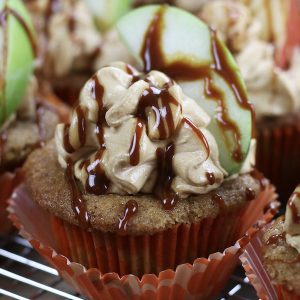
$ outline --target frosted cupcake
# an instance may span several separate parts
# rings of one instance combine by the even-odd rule
[[[17,171],[22,165],[28,155],[37,148],[53,137],[56,125],[60,122],[67,119],[67,111],[51,93],[48,89],[41,89],[32,73],[36,46],[34,32],[25,8],[20,1],[3,1],[0,14],[6,21],[2,23],[3,38],[1,52],[4,58],[2,66],[3,70],[0,104],[0,183],[1,187],[0,196],[0,202],[1,208],[0,212],[1,224],[0,233],[6,233],[11,227],[10,223],[6,221],[7,214],[5,210],[7,200],[13,188],[21,179],[21,175]]]
[[[271,2],[273,1],[236,1],[227,0],[209,2],[203,6],[199,16],[212,26],[220,31],[223,39],[234,54],[246,84],[249,96],[254,105],[256,116],[258,146],[257,151],[257,166],[278,188],[282,200],[287,199],[294,187],[300,180],[298,171],[300,164],[298,153],[300,149],[298,141],[300,137],[300,86],[298,78],[300,73],[300,38],[296,28],[299,28],[300,20],[300,11],[299,2],[291,0]]]
[[[117,1],[112,3],[111,1],[85,1],[61,0],[57,1],[48,0],[44,1],[28,1],[27,5],[38,37],[38,51],[37,72],[41,78],[51,83],[54,90],[60,98],[72,105],[78,100],[78,96],[81,88],[86,81],[99,67],[108,64],[113,59],[119,59],[129,61],[128,55],[117,36],[113,31],[106,31],[120,15],[125,12],[129,5],[126,1]]]
[[[300,232],[299,228],[300,220],[300,186],[298,186],[287,203],[285,215],[278,218],[269,226],[263,228],[256,239],[251,242],[254,250],[258,251],[259,255],[256,254],[256,259],[247,251],[242,257],[243,264],[250,279],[254,285],[260,298],[265,299],[300,299]]]
[[[170,279],[166,285],[167,290],[179,284],[183,294],[211,298],[219,292],[235,266],[240,249],[245,246],[250,235],[243,239],[243,243],[235,243],[274,205],[274,189],[261,174],[253,169],[255,149],[255,141],[251,138],[252,126],[252,111],[247,99],[243,82],[229,52],[214,32],[196,18],[181,10],[165,6],[149,6],[132,12],[121,20],[118,27],[125,44],[143,67],[141,72],[126,63],[117,62],[102,68],[93,75],[82,88],[78,105],[74,108],[70,123],[57,125],[55,141],[30,155],[24,167],[27,183],[15,193],[11,203],[11,213],[17,225],[21,227],[40,253],[60,270],[64,269],[64,260],[42,245],[47,245],[71,260],[87,268],[96,268],[103,276],[92,276],[92,269],[75,274],[71,281],[88,296],[91,277],[98,283],[92,298],[102,294],[101,284],[109,288],[104,277],[114,278],[118,284],[128,277],[117,277],[130,274],[131,280],[139,282],[139,278],[152,278],[151,286],[158,290],[162,280]],[[29,206],[32,214],[47,224],[43,229],[25,216]],[[120,285],[120,289],[126,294],[138,292]],[[222,274],[216,282],[212,280],[222,269]],[[20,204],[22,213],[14,212]],[[180,284],[176,282],[176,278],[184,278]],[[244,119],[243,124],[237,121],[240,116]],[[81,274],[87,281],[79,280]],[[187,41],[191,41],[189,47],[185,46]],[[133,35],[136,28],[141,29]],[[267,219],[273,214],[267,214]]]

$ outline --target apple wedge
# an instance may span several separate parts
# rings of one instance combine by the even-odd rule
[[[175,7],[154,5],[135,9],[125,16],[116,24],[121,39],[135,58],[140,67],[146,72],[152,69],[162,71],[179,83],[186,94],[196,100],[201,107],[211,116],[211,122],[209,128],[218,143],[220,159],[222,165],[230,175],[239,171],[248,153],[252,134],[252,126],[253,122],[252,107],[248,102],[245,85],[242,79],[238,68],[230,52],[218,38],[216,33],[197,18],[190,14]]]
[[[17,108],[22,98],[33,70],[35,45],[33,27],[26,9],[21,0],[2,0],[0,3],[1,25],[2,32],[1,39],[1,54],[3,58],[1,61],[1,81],[0,104],[0,126]]]
[[[123,15],[128,12],[131,6],[132,0],[86,0],[86,3],[93,15],[97,25],[100,30],[105,30],[109,28]]]

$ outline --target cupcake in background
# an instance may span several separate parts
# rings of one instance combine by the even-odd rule
[[[67,116],[68,111],[51,92],[47,87],[42,88],[38,86],[36,78],[32,75],[36,48],[35,34],[22,1],[14,0],[12,1],[3,1],[0,14],[7,19],[7,22],[1,24],[4,34],[2,35],[1,52],[4,58],[2,66],[5,70],[2,79],[0,109],[0,215],[1,224],[0,229],[0,234],[7,233],[11,228],[11,224],[7,221],[6,201],[9,197],[14,187],[22,181],[22,176],[19,169],[29,154],[38,147],[42,146],[46,141],[53,137],[56,125],[60,122],[68,120]]]
[[[216,33],[191,14],[170,6],[147,6],[133,11],[119,21],[117,26],[119,34],[139,66],[140,70],[124,62],[116,62],[100,69],[86,82],[81,91],[78,105],[74,107],[70,123],[57,125],[55,140],[30,155],[24,166],[27,182],[16,190],[10,201],[11,218],[42,256],[79,290],[92,299],[113,299],[116,290],[125,297],[152,295],[164,299],[166,295],[178,299],[193,298],[213,299],[225,285],[238,260],[239,253],[256,230],[252,225],[259,221],[269,221],[275,213],[277,204],[274,188],[258,171],[254,170],[255,141],[252,137],[253,113],[236,65],[229,52]]]
[[[299,33],[297,29],[300,25],[300,6],[299,1],[246,1],[219,0],[209,2],[203,6],[199,14],[201,19],[220,31],[220,35],[234,55],[246,84],[250,100],[253,102],[256,114],[257,136],[258,143],[257,150],[257,166],[278,188],[279,195],[284,203],[293,188],[300,180],[299,175],[300,159],[298,154],[300,150],[300,89],[300,83],[298,79],[300,75],[300,44]]]
[[[129,1],[125,1],[61,0],[56,1],[50,0],[43,1],[28,1],[27,6],[32,18],[34,26],[37,32],[38,40],[38,54],[37,73],[39,77],[51,83],[52,87],[59,97],[71,105],[78,100],[78,96],[80,89],[86,80],[98,69],[99,65],[104,65],[115,59],[129,60],[127,53],[121,43],[114,34],[107,31],[119,15],[125,12],[129,4],[124,5]],[[105,17],[99,13],[106,11]],[[119,11],[118,6],[121,6],[123,10]]]
[[[263,228],[247,247],[241,258],[243,265],[250,280],[256,289],[258,296],[262,299],[280,299],[287,300],[300,299],[300,184],[291,196],[287,203],[285,215],[279,217],[270,225]]]

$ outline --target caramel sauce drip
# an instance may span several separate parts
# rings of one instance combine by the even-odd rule
[[[210,185],[214,185],[216,181],[214,174],[209,172],[206,172],[206,177]]]
[[[129,154],[130,160],[130,164],[133,166],[139,165],[138,164],[140,160],[140,140],[141,138],[144,125],[142,121],[138,119],[137,122],[134,135],[131,144]]]
[[[10,15],[14,16],[22,27],[26,34],[30,42],[32,50],[34,57],[38,56],[37,55],[37,43],[31,28],[30,29],[26,22],[20,14],[15,10],[7,6],[6,5],[2,11],[1,10],[0,17],[1,20],[0,23],[3,28],[3,20],[5,20],[5,24],[7,21],[7,19],[9,15]],[[7,27],[5,26],[4,26],[5,29]],[[6,42],[7,44],[7,39]]]
[[[248,201],[250,201],[255,199],[256,195],[255,191],[251,188],[247,187],[249,188],[246,188],[245,193],[247,202]]]
[[[219,205],[220,212],[225,211],[226,211],[227,208],[224,200],[222,196],[216,193],[217,194],[213,194],[212,196],[212,200],[217,203],[218,207]]]
[[[87,211],[86,206],[85,200],[76,182],[74,175],[74,166],[73,161],[69,159],[67,162],[67,166],[65,174],[66,179],[69,184],[71,188],[72,198],[72,208],[75,215],[78,221],[80,226],[84,228],[89,228],[90,226],[90,217]]]
[[[88,176],[85,187],[88,193],[99,195],[105,194],[109,188],[110,182],[105,173],[101,165],[101,161],[105,151],[106,147],[104,137],[104,131],[103,124],[106,124],[105,117],[106,112],[104,108],[103,102],[104,88],[100,83],[97,76],[93,74],[92,81],[92,85],[91,90],[93,98],[97,101],[98,107],[98,120],[96,128],[96,133],[100,148],[95,155],[95,160],[92,164],[88,159],[85,163],[84,166],[87,172]]]
[[[125,208],[123,216],[119,221],[119,225],[118,228],[121,233],[125,233],[127,229],[127,225],[129,221],[133,216],[133,215],[137,213],[138,209],[138,203],[134,200],[130,200],[125,204]]]
[[[285,239],[286,234],[285,232],[281,232],[283,233],[273,235],[269,237],[267,241],[266,242],[267,245],[272,245],[277,244],[279,240],[281,240]]]
[[[206,158],[207,160],[210,154],[210,148],[207,140],[201,130],[197,127],[195,125],[192,121],[187,118],[183,118],[183,122],[189,126],[197,136],[200,141],[201,141],[205,148],[207,153],[207,156]],[[214,174],[209,173],[212,175]]]
[[[299,212],[295,203],[296,199],[300,199],[300,193],[298,192],[294,192],[290,198],[288,202],[288,205],[291,210],[292,213],[293,223],[298,224],[300,224],[300,210]]]
[[[171,107],[172,103],[173,104],[180,107],[180,105],[172,95],[168,92],[169,85],[166,85],[161,89],[151,86],[143,92],[138,104],[137,111],[137,116],[145,122],[147,122],[146,108],[151,108],[155,114],[157,127],[159,134],[159,139],[166,139],[172,136],[175,131],[175,127]],[[166,127],[165,125],[164,121],[166,122]],[[160,105],[160,101],[161,103],[161,108]]]
[[[175,176],[172,165],[172,161],[175,153],[175,145],[171,143],[164,148],[166,149],[160,148],[156,149],[157,165],[157,177],[156,182],[154,188],[154,193],[161,201],[165,210],[170,210],[174,208],[179,198],[179,195],[173,191],[171,186],[173,178]]]
[[[218,113],[216,117],[219,126],[225,131],[232,131],[235,141],[235,148],[232,154],[232,158],[239,163],[243,160],[243,156],[241,146],[241,134],[238,126],[235,121],[231,120],[228,114],[225,102],[225,96],[219,89],[212,84],[212,70],[216,72],[228,83],[236,97],[238,105],[244,109],[250,111],[252,116],[252,124],[254,124],[254,112],[252,106],[248,101],[246,94],[242,85],[239,80],[238,75],[231,67],[222,48],[220,41],[217,37],[216,32],[211,29],[212,47],[212,52],[214,60],[214,64],[210,66],[197,66],[183,60],[166,63],[161,45],[162,41],[163,17],[166,7],[162,6],[158,10],[148,28],[140,54],[144,64],[144,71],[157,70],[161,71],[168,75],[175,80],[191,80],[204,79],[206,84],[205,93],[208,98],[216,99],[218,106]],[[254,136],[254,127],[252,131]]]

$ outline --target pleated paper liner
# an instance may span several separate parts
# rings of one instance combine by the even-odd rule
[[[281,285],[276,285],[272,284],[271,280],[263,265],[262,260],[262,238],[269,225],[262,227],[252,238],[248,244],[245,248],[240,258],[240,259],[245,270],[247,276],[249,280],[256,290],[258,297],[263,300],[300,300],[300,294],[298,296],[291,292],[287,290]]]
[[[281,201],[284,205],[285,203],[283,199],[288,199],[295,187],[300,181],[300,111],[298,114],[277,123],[271,122],[273,124],[262,124],[257,127],[257,150],[256,154],[257,168],[275,185]]]
[[[23,180],[23,174],[21,170],[22,169],[18,169],[13,172],[2,172],[0,175],[0,235],[4,235],[10,233],[13,229],[12,223],[11,222],[8,218],[8,213],[6,209],[7,207],[7,201],[10,197],[15,187],[16,188]]]
[[[52,217],[33,202],[28,194],[24,185],[16,189],[9,203],[10,217],[16,227],[20,229],[20,234],[31,242],[34,248],[70,283],[81,293],[92,299],[200,299],[211,299],[221,291],[235,267],[242,249],[258,229],[250,226],[260,218],[262,222],[269,222],[276,212],[278,205],[273,187],[269,186],[254,200],[249,203],[248,208],[238,212],[234,221],[232,216],[221,217],[217,220],[206,220],[197,224],[177,226],[164,234],[160,234],[150,237],[134,237],[126,238],[110,234],[103,234],[97,231],[91,233],[80,230],[77,226],[72,226]],[[206,258],[190,259],[207,252],[208,247],[216,248],[225,246],[222,251],[211,254]],[[229,247],[225,241],[227,237],[231,242],[236,238]],[[59,247],[68,252],[63,256],[60,251]],[[100,267],[86,269],[93,264]],[[133,272],[143,275],[139,277],[131,274]],[[199,241],[203,234],[205,236],[203,242]],[[183,263],[186,258],[192,263]],[[118,273],[129,273],[121,277]],[[157,271],[157,275],[149,273]],[[62,239],[64,243],[57,243]],[[81,261],[84,265],[77,263]]]

